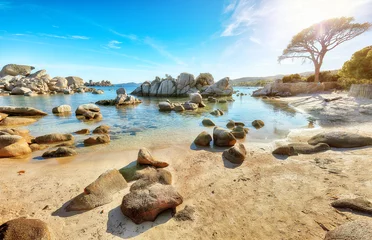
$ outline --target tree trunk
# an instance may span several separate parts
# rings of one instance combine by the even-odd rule
[[[319,82],[320,81],[319,77],[320,69],[320,64],[316,64],[315,62],[314,66],[315,64],[315,77],[314,82]]]

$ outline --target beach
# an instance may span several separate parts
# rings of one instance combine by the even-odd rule
[[[74,157],[31,162],[27,159],[1,159],[0,164],[0,172],[2,180],[0,184],[0,223],[19,217],[37,218],[46,221],[56,239],[248,239],[323,239],[326,232],[345,222],[369,217],[350,212],[337,210],[330,205],[332,201],[339,198],[361,196],[372,200],[372,177],[369,170],[372,148],[332,149],[324,152],[306,155],[291,156],[286,158],[275,156],[271,154],[275,147],[286,142],[305,142],[312,136],[324,131],[342,130],[372,136],[372,130],[367,123],[309,129],[293,129],[285,139],[268,142],[244,142],[247,152],[247,157],[241,165],[236,166],[221,158],[223,150],[216,148],[195,149],[190,142],[182,144],[173,144],[159,148],[149,148],[153,155],[158,159],[169,163],[168,169],[173,175],[173,185],[183,197],[183,204],[177,207],[177,212],[187,205],[195,207],[195,219],[191,221],[176,221],[169,211],[164,212],[153,222],[147,222],[137,225],[121,213],[120,206],[123,196],[129,192],[129,187],[115,194],[113,202],[85,212],[66,212],[62,209],[71,199],[81,193],[86,186],[108,169],[124,167],[137,159],[138,149],[112,151],[103,153],[91,152],[84,152]],[[298,103],[299,97],[285,98],[290,104],[297,104],[295,108],[310,111]],[[26,171],[19,175],[17,171]]]

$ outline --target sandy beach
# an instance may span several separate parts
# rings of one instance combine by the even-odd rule
[[[1,159],[0,164],[0,223],[19,217],[36,218],[47,222],[56,239],[252,239],[323,239],[327,230],[331,230],[345,222],[368,217],[351,212],[337,210],[329,204],[337,198],[362,196],[372,200],[372,176],[369,169],[372,152],[372,148],[334,149],[320,153],[279,158],[271,154],[272,150],[285,142],[304,142],[317,133],[334,130],[336,126],[325,128],[303,129],[292,130],[286,139],[267,143],[244,143],[248,153],[243,165],[237,166],[222,159],[222,149],[195,149],[189,142],[182,145],[173,145],[160,149],[150,149],[156,158],[169,163],[168,170],[173,174],[173,185],[184,198],[183,204],[177,207],[177,211],[182,210],[187,204],[195,207],[195,221],[176,221],[169,211],[163,213],[153,222],[147,222],[137,225],[122,214],[119,207],[123,196],[129,192],[129,187],[116,194],[113,202],[89,211],[67,213],[62,209],[67,203],[106,170],[114,168],[121,168],[136,160],[138,150],[101,153],[83,153],[71,158],[40,160],[18,159]],[[372,129],[369,123],[342,126],[335,129],[372,136]],[[309,112],[309,104],[298,104],[309,96],[282,99],[299,109]],[[22,170],[26,172],[20,176],[17,172]],[[334,101],[329,104],[341,104]],[[348,101],[352,105],[356,102]],[[367,101],[362,104],[372,103]]]

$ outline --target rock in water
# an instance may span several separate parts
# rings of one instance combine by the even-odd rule
[[[139,224],[146,221],[154,221],[158,214],[168,209],[173,209],[182,204],[183,200],[182,196],[170,185],[165,185],[157,183],[151,185],[144,189],[135,190],[124,196],[121,206],[121,210],[123,214],[131,219],[134,223]]]
[[[159,110],[162,111],[172,111],[173,109],[173,105],[171,103],[167,102],[159,102],[158,107],[159,105]]]
[[[51,234],[47,224],[40,220],[34,219],[19,218],[8,221],[0,226],[0,239],[9,240],[51,240]]]
[[[316,135],[307,142],[311,145],[315,145],[321,143],[325,143],[329,145],[330,147],[343,148],[348,148],[361,147],[365,146],[372,145],[372,138],[364,136],[357,134],[345,132],[330,132],[326,133],[323,133]]]
[[[174,111],[179,112],[185,111],[185,108],[180,104],[174,104]]]
[[[216,116],[220,116],[224,115],[224,112],[219,109],[217,109],[209,113],[212,115]]]
[[[205,131],[202,132],[198,135],[194,141],[194,144],[198,146],[210,146],[210,142],[212,141],[212,138],[210,134]]]
[[[90,133],[89,129],[83,129],[79,130],[73,133],[78,134],[89,134]]]
[[[328,232],[327,233],[324,239],[325,240],[368,240],[372,239],[372,221],[370,220],[365,220],[359,219],[361,220],[357,220],[349,222],[348,222],[337,227],[333,230]]]
[[[3,76],[7,75],[14,76],[21,75],[25,76],[30,75],[31,71],[35,69],[35,67],[26,65],[8,64],[3,67],[0,73],[0,77]]]
[[[211,119],[207,118],[204,118],[202,122],[203,126],[215,126],[215,124]]]
[[[68,76],[70,77],[66,77],[67,82],[68,86],[74,86],[76,88],[84,86],[84,80],[82,78],[74,76]]]
[[[23,137],[16,135],[0,135],[0,157],[4,158],[7,157],[15,157],[30,154],[32,151],[27,142]]]
[[[113,169],[107,171],[101,175],[93,182],[85,188],[83,193],[74,198],[66,207],[66,211],[74,211],[89,210],[99,206],[101,206],[110,202],[113,200],[113,195],[119,191],[127,187],[127,182],[117,169]]]
[[[261,120],[255,120],[252,122],[252,126],[253,126],[257,129],[264,127],[264,122]]]
[[[331,203],[332,206],[336,208],[346,208],[357,211],[369,214],[372,214],[372,203],[366,199],[364,198],[358,197],[360,198],[350,199],[340,199],[335,201]]]
[[[61,105],[57,107],[54,107],[52,110],[53,113],[70,113],[71,111],[71,106],[67,105]]]
[[[9,115],[10,116],[44,116],[48,114],[40,110],[30,107],[17,107],[7,106],[3,106],[1,107],[0,108],[0,113],[4,113]]]
[[[235,126],[235,122],[233,120],[229,120],[229,121],[226,126],[228,128],[234,128]]]
[[[143,147],[143,148],[140,149],[138,153],[137,163],[140,164],[145,165],[149,165],[153,166],[157,168],[163,168],[168,166],[169,165],[168,163],[155,160],[149,151],[149,150]]]
[[[103,135],[95,137],[91,137],[89,138],[84,140],[84,145],[86,146],[90,146],[99,144],[103,144],[108,143],[110,142],[110,138],[109,135]]]
[[[18,117],[6,117],[6,118],[0,121],[0,125],[3,126],[17,126],[28,125],[36,122],[38,120],[34,118]]]
[[[57,143],[67,141],[74,141],[74,137],[70,134],[60,134],[56,133],[54,134],[49,134],[41,136],[35,138],[35,142],[39,144],[46,144]]]
[[[186,110],[197,110],[198,108],[198,104],[189,102],[185,102],[183,105],[183,106],[185,109]]]
[[[76,116],[83,116],[86,120],[101,119],[102,117],[101,112],[100,114],[100,109],[97,105],[93,104],[83,104],[78,107],[75,112]]]
[[[198,93],[194,93],[190,94],[190,102],[193,103],[200,104],[202,101],[202,96]]]
[[[14,95],[26,95],[24,94],[28,93],[32,92],[32,90],[28,88],[24,87],[16,87],[12,89],[11,94]]]
[[[116,90],[116,94],[118,95],[127,94],[125,89],[124,88],[120,88]]]
[[[59,147],[58,149],[54,150],[47,151],[41,156],[44,158],[52,158],[65,157],[77,155],[76,151],[70,148],[66,147]]]
[[[109,132],[110,126],[106,125],[101,125],[92,131],[94,132],[92,133],[97,134],[107,134]]]
[[[243,162],[245,158],[247,153],[245,147],[242,143],[239,143],[228,149],[223,152],[223,157],[232,163],[236,164],[240,164]]]
[[[236,138],[241,139],[246,137],[246,134],[247,132],[245,128],[241,126],[237,126],[233,128],[231,132],[234,136]]]
[[[232,133],[231,133],[227,130],[219,127],[215,127],[213,131],[213,133],[214,145],[222,147],[230,147],[235,145],[236,141],[236,139]]]

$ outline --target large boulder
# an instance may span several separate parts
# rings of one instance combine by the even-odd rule
[[[177,96],[187,96],[187,94],[193,91],[192,88],[194,88],[196,83],[196,82],[193,75],[189,73],[182,73],[178,76],[177,83]]]
[[[161,82],[159,88],[157,92],[157,96],[162,97],[175,96],[177,95],[176,90],[176,82],[172,79],[173,80],[167,79],[162,81]]]
[[[115,105],[119,105],[117,106],[124,105],[132,105],[142,103],[142,101],[138,99],[133,96],[131,96],[124,94],[119,94],[121,95],[117,95],[116,99],[114,101]]]
[[[33,66],[23,65],[12,64],[8,64],[3,67],[0,73],[0,77],[3,76],[7,75],[14,76],[20,75],[27,76],[31,73],[31,71],[35,69]]]
[[[203,126],[215,126],[215,124],[211,119],[207,118],[203,119],[202,122]]]
[[[225,77],[207,88],[206,90],[202,92],[202,95],[211,96],[231,96],[233,93],[233,89],[231,85],[230,84],[230,79],[227,77]]]
[[[138,165],[139,164],[146,165],[150,165],[157,168],[163,168],[168,166],[169,164],[165,162],[155,160],[153,156],[151,154],[149,150],[143,147],[139,150],[137,160]]]
[[[0,121],[0,126],[22,126],[31,124],[36,122],[37,120],[36,118],[20,117],[6,117],[6,118]]]
[[[194,141],[194,144],[198,146],[210,146],[210,142],[212,141],[212,138],[210,134],[205,131],[202,132],[198,135]]]
[[[51,233],[46,223],[37,219],[33,219],[19,218],[8,221],[0,226],[0,239],[7,240],[52,240]]]
[[[309,140],[308,143],[312,145],[316,145],[320,143],[325,143],[329,145],[330,147],[343,148],[348,148],[361,147],[365,146],[372,145],[372,138],[353,133],[345,132],[329,132],[327,133],[323,133],[316,135]]]
[[[63,142],[68,141],[74,141],[74,137],[70,134],[63,134],[55,133],[53,134],[49,134],[41,136],[35,138],[35,142],[39,144],[50,144]]]
[[[32,79],[35,78],[39,79],[45,77],[47,75],[46,70],[42,69],[43,70],[40,70],[34,73],[29,75],[28,78]]]
[[[105,144],[110,142],[110,139],[109,135],[105,135],[107,134],[95,137],[89,137],[89,138],[84,140],[84,145],[86,146],[90,146],[100,144]]]
[[[68,80],[66,78],[60,77],[56,77],[51,80],[55,82],[55,87],[58,89],[56,90],[61,90],[67,88],[68,84]]]
[[[12,89],[11,94],[14,95],[24,95],[28,93],[31,93],[32,91],[31,89],[24,87],[16,87]]]
[[[343,224],[328,232],[327,233],[324,239],[325,240],[368,240],[372,239],[372,220],[360,219],[356,220]]]
[[[190,94],[190,102],[193,103],[198,104],[202,103],[202,96],[198,93],[194,93]]]
[[[76,116],[83,116],[86,120],[101,119],[102,117],[101,112],[100,114],[100,109],[97,105],[93,104],[82,104],[77,108],[75,112]]]
[[[174,107],[173,104],[172,104],[168,102],[159,102],[158,107],[159,105],[159,111],[172,111]]]
[[[146,221],[154,221],[158,215],[160,213],[168,209],[175,209],[178,205],[182,204],[183,200],[182,196],[170,185],[164,185],[159,183],[155,183],[143,189],[139,189],[132,191],[128,194],[124,196],[121,206],[121,210],[123,214],[131,219],[134,223],[139,224]]]
[[[227,160],[235,164],[241,164],[245,159],[247,152],[244,145],[241,143],[239,143],[228,149],[224,151],[222,156]]]
[[[56,114],[61,113],[71,113],[71,106],[67,105],[61,105],[57,107],[54,107],[52,110],[52,112]]]
[[[19,129],[7,128],[5,129],[1,129],[0,131],[0,135],[17,135],[22,137],[30,144],[32,141],[33,137],[29,134],[29,130]]]
[[[99,126],[93,130],[93,133],[96,134],[107,134],[109,132],[110,126],[106,125],[101,125]]]
[[[127,94],[125,88],[120,88],[116,90],[116,94],[119,95],[123,94]]]
[[[71,87],[78,88],[84,86],[84,80],[82,78],[75,76],[68,76],[70,77],[66,77],[68,87],[69,86],[73,86]]]
[[[157,78],[151,82],[151,86],[149,94],[149,96],[157,96],[157,93],[161,83],[161,80],[158,78]]]
[[[235,138],[241,139],[245,138],[247,133],[248,133],[248,129],[241,126],[237,126],[233,128],[231,132],[233,134]]]
[[[214,145],[221,147],[230,147],[235,145],[236,141],[236,139],[232,133],[231,133],[227,130],[219,127],[215,127],[213,131],[213,132]]]
[[[117,169],[113,169],[107,171],[99,176],[95,181],[90,184],[85,188],[83,193],[74,198],[66,207],[66,211],[73,211],[90,210],[99,206],[101,206],[110,202],[113,200],[113,195],[119,191],[127,187],[127,182]]]
[[[24,155],[30,154],[32,151],[27,142],[23,137],[16,135],[0,135],[0,157],[4,158],[7,157],[16,157]]]
[[[9,115],[10,116],[44,116],[48,114],[40,110],[30,107],[22,107],[4,106],[0,106],[0,113],[4,113]]]
[[[262,120],[255,120],[252,122],[252,126],[253,126],[257,129],[259,129],[263,127],[264,127],[265,124],[264,123]]]
[[[77,155],[77,153],[74,149],[66,147],[59,147],[58,149],[54,150],[50,150],[43,153],[42,157],[45,158],[52,158],[65,157]]]
[[[151,87],[151,83],[147,81],[145,82],[141,85],[142,96],[149,96],[150,91]]]
[[[213,84],[214,84],[214,80],[213,76],[209,73],[200,73],[200,74],[196,79],[196,83],[195,85],[198,90],[202,90],[202,89],[207,87]]]

